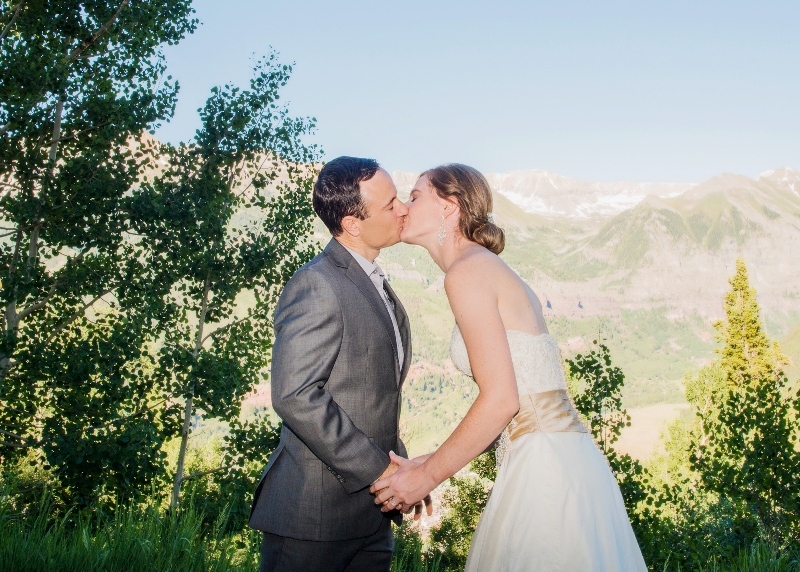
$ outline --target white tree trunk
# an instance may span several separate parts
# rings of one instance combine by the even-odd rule
[[[170,509],[174,511],[178,507],[181,485],[184,478],[184,469],[188,445],[188,441],[191,428],[191,418],[193,407],[194,388],[190,387],[186,397],[186,404],[184,414],[184,420],[181,437],[181,442],[170,504]],[[201,310],[198,320],[198,327],[195,346],[193,356],[196,361],[202,348],[204,325],[208,307],[208,299],[211,282],[211,277],[209,272],[206,280],[201,305]]]

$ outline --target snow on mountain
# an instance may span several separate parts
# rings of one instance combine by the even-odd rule
[[[767,171],[759,175],[756,179],[758,181],[768,181],[790,190],[799,196],[800,196],[800,172],[788,167],[784,167],[779,169]]]
[[[800,172],[788,167],[764,172],[754,180],[741,175],[723,174],[698,185],[675,183],[642,183],[622,182],[612,183],[590,182],[563,176],[541,169],[513,171],[506,173],[489,173],[485,175],[493,189],[527,212],[549,217],[583,218],[608,218],[634,207],[650,196],[667,199],[686,194],[686,198],[696,198],[718,192],[742,192],[760,194],[769,189],[785,189],[800,197]],[[396,171],[391,173],[401,198],[405,199],[419,177],[419,173]]]
[[[553,217],[587,218],[597,216],[613,216],[636,205],[648,195],[654,195],[660,198],[668,198],[679,195],[691,188],[693,184],[653,183],[610,183],[588,182],[559,175],[543,169],[515,171],[501,174],[493,173],[485,174],[491,187],[527,212]],[[402,198],[406,197],[418,178],[419,173],[395,171],[391,175]]]
[[[494,189],[528,212],[549,216],[562,216],[580,218],[586,218],[594,216],[613,216],[636,205],[648,195],[654,195],[660,198],[668,198],[679,195],[691,188],[692,184],[656,183],[632,183],[628,182],[610,183],[588,182],[555,174],[544,170],[528,170],[499,174],[488,174],[487,178]]]

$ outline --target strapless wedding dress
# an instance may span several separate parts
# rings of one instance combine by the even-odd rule
[[[498,468],[496,481],[473,538],[466,567],[467,572],[575,572],[648,571],[629,521],[619,487],[605,459],[575,411],[568,390],[557,343],[549,334],[535,335],[510,329],[507,333],[520,397],[520,410],[504,432],[497,450]],[[451,359],[460,371],[471,377],[471,370],[464,341],[456,324],[451,341]]]

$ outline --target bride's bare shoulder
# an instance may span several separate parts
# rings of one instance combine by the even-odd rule
[[[446,290],[458,289],[463,286],[468,286],[473,288],[476,284],[492,282],[492,277],[497,277],[498,272],[504,272],[509,269],[498,256],[485,249],[481,248],[466,253],[453,262],[447,270],[444,281]]]

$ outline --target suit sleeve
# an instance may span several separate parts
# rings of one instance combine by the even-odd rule
[[[348,493],[354,493],[372,484],[383,473],[390,461],[388,456],[361,431],[335,401],[326,386],[341,347],[344,326],[340,306],[332,289],[323,276],[311,270],[301,270],[290,280],[280,298],[275,315],[275,340],[272,357],[271,386],[273,407],[286,425],[324,463],[332,470]]]
[[[401,440],[398,436],[397,442],[398,440],[397,448],[398,446],[397,453],[398,455],[402,457],[408,458],[408,453],[405,444],[402,439]]]

